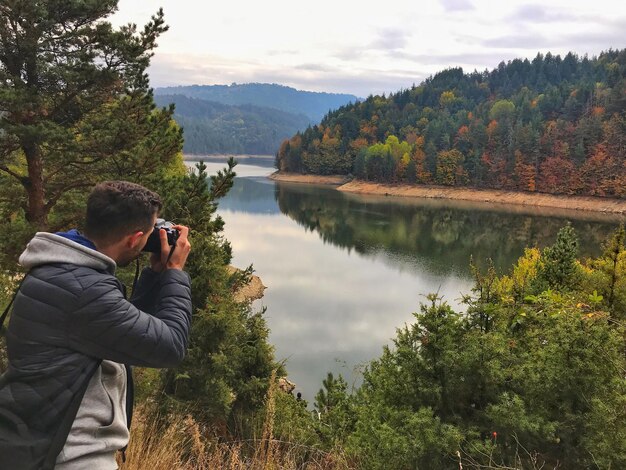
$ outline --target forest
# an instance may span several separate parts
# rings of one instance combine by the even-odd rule
[[[520,191],[616,197],[626,197],[626,50],[607,50],[593,58],[578,56],[571,52],[566,55],[538,54],[533,60],[517,59],[501,64],[491,71],[464,73],[461,68],[451,68],[436,74],[417,86],[385,96],[370,96],[363,101],[346,105],[327,114],[318,125],[312,126],[283,142],[276,156],[276,164],[279,171],[316,174],[348,174],[360,179],[381,182],[474,187]]]
[[[155,95],[155,103],[160,106],[175,105],[174,119],[183,130],[184,134],[183,153],[196,155],[217,154],[241,154],[272,155],[285,137],[305,128],[312,122],[303,114],[293,114],[273,108],[244,104],[235,106],[177,95]]]

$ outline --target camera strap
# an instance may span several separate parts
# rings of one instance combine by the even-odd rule
[[[132,296],[134,293],[137,282],[138,281],[140,266],[139,258],[137,258],[136,261],[136,267],[134,279],[132,285],[130,298],[132,298]]]
[[[20,282],[13,295],[9,303],[0,317],[0,334],[4,334],[5,330],[4,323],[12,306],[17,295],[23,283],[27,276],[28,275],[25,275]]]

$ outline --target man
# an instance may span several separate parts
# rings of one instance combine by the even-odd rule
[[[130,301],[126,300],[123,285],[114,275],[116,265],[125,266],[138,257],[152,231],[162,204],[158,195],[137,184],[118,181],[98,184],[88,198],[84,236],[75,230],[65,233],[37,233],[20,258],[20,264],[29,271],[16,296],[7,332],[8,371],[0,377],[0,469],[14,470],[43,468],[105,470],[116,469],[115,452],[127,446],[132,405],[132,379],[129,366],[172,367],[183,359],[186,350],[191,317],[190,278],[183,270],[190,248],[187,226],[174,226],[180,233],[171,254],[166,232],[161,230],[161,253],[152,255],[151,266],[143,271]]]

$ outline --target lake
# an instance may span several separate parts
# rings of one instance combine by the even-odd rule
[[[272,157],[241,158],[236,170],[238,177],[229,195],[220,201],[218,212],[225,221],[225,235],[234,249],[233,265],[243,268],[251,263],[267,288],[264,298],[252,304],[256,310],[267,307],[266,317],[277,360],[285,361],[289,376],[305,399],[312,401],[328,371],[342,374],[350,384],[359,384],[361,367],[381,354],[383,345],[390,343],[397,328],[413,320],[412,312],[418,311],[427,294],[437,292],[454,308],[462,309],[461,296],[470,293],[473,283],[469,265],[472,258],[477,265],[485,266],[490,257],[500,273],[507,271],[527,246],[543,247],[553,243],[558,230],[570,220],[580,238],[581,256],[598,255],[602,242],[624,217],[594,213],[492,205],[456,201],[426,200],[345,194],[330,187],[274,182],[266,177],[274,171]],[[208,157],[204,159],[210,175],[225,166],[224,158]]]

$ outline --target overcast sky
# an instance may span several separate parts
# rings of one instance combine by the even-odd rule
[[[593,56],[603,50],[626,47],[626,2],[617,0],[545,0],[541,1],[437,0],[315,0],[311,1],[251,0],[206,1],[198,0],[120,0],[118,13],[111,20],[116,24],[134,22],[141,26],[162,6],[170,30],[162,36],[149,72],[153,87],[186,84],[221,84],[259,82],[284,84],[305,90],[351,93],[361,97],[406,88],[445,68],[461,65],[465,71],[492,69],[501,61],[519,57],[533,58],[539,51],[565,55],[568,51]]]

